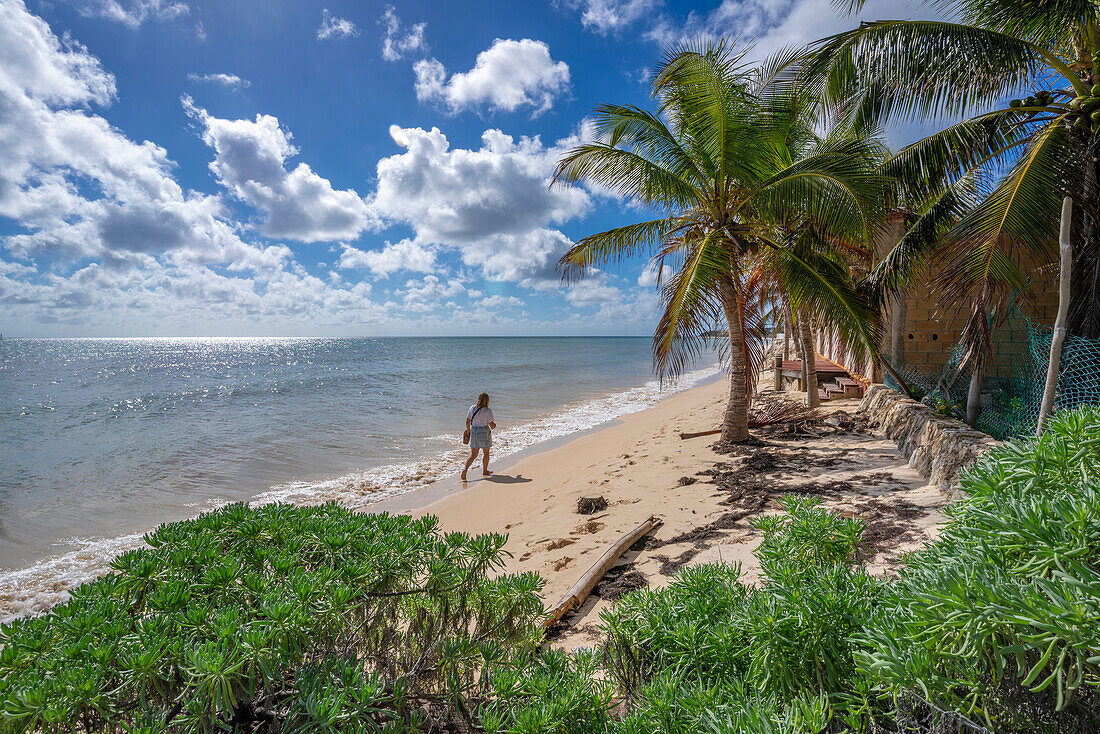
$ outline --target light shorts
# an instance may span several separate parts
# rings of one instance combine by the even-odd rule
[[[491,436],[491,429],[487,426],[471,426],[470,445],[470,449],[489,449],[492,443]]]

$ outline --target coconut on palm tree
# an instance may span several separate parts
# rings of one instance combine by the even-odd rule
[[[675,273],[660,286],[664,309],[653,339],[655,367],[661,377],[676,375],[704,347],[706,331],[722,323],[729,338],[730,393],[722,424],[722,439],[733,442],[748,439],[748,404],[762,354],[760,337],[749,306],[759,300],[760,289],[781,287],[799,312],[824,314],[852,342],[876,349],[873,311],[854,289],[847,266],[831,252],[830,241],[869,237],[882,214],[882,180],[867,165],[873,145],[858,136],[817,136],[807,116],[799,113],[806,100],[777,81],[781,60],[753,69],[723,41],[672,49],[655,71],[652,89],[656,112],[628,105],[601,104],[592,116],[596,138],[573,149],[559,163],[554,181],[570,184],[588,180],[658,212],[658,217],[584,237],[560,260],[565,279],[582,278],[596,266],[645,254],[674,267]]]

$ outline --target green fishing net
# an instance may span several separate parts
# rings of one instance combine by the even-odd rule
[[[976,428],[998,439],[1035,435],[1049,360],[1053,329],[1038,324],[1024,315],[1014,301],[1009,305],[1004,319],[991,318],[993,346],[983,382],[982,405]],[[1054,411],[1084,405],[1100,405],[1100,341],[1069,334],[1063,343]],[[947,363],[938,375],[902,368],[897,371],[921,394],[923,402],[946,414],[964,420],[971,369],[963,364],[966,351],[961,341],[955,346]],[[898,383],[887,377],[886,386],[898,389]]]

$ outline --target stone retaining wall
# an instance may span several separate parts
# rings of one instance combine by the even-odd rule
[[[866,392],[858,410],[866,415],[871,426],[879,429],[896,442],[901,453],[908,458],[908,464],[948,493],[957,480],[960,470],[972,463],[979,455],[1000,444],[994,438],[971,428],[960,421],[944,416],[933,409],[883,385],[873,385]]]

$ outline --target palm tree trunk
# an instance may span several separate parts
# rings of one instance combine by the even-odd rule
[[[801,337],[799,333],[794,319],[793,312],[789,303],[785,305],[787,323],[789,327],[791,336],[793,351],[800,355],[802,351],[801,342]]]
[[[979,318],[983,320],[979,333],[981,337],[975,337],[971,350],[969,365],[971,369],[971,378],[968,392],[966,410],[966,423],[975,428],[982,408],[981,396],[987,363],[991,355],[991,339],[988,333],[989,325],[988,309],[989,305],[989,292],[987,284],[982,290],[975,304],[971,319]]]
[[[981,393],[984,380],[985,364],[985,359],[979,359],[973,368],[968,393],[966,411],[966,423],[972,427],[975,427],[981,411]]]
[[[1059,378],[1061,349],[1066,336],[1066,322],[1069,308],[1073,253],[1071,241],[1072,201],[1071,197],[1064,197],[1062,207],[1059,243],[1060,247],[1059,300],[1054,327],[1047,376],[1037,424],[1036,435],[1041,436],[1045,428],[1046,419],[1052,411]]]
[[[804,385],[807,395],[807,407],[816,408],[819,404],[816,367],[816,356],[809,314],[804,308],[798,319],[801,336]]]
[[[1068,320],[1068,330],[1078,335],[1093,339],[1100,338],[1100,228],[1086,207],[1082,212],[1081,234],[1078,245],[1075,249],[1072,270],[1071,302]],[[1100,132],[1094,132],[1088,144],[1084,191],[1095,192],[1097,181],[1100,175]],[[1096,204],[1095,193],[1091,201]]]
[[[727,442],[743,442],[749,438],[748,423],[748,404],[747,375],[744,357],[744,346],[739,295],[731,275],[723,275],[718,282],[721,303],[728,325],[730,348],[729,352],[730,366],[730,395],[723,417],[721,439]]]
[[[790,350],[793,327],[789,305],[783,303],[784,330],[783,361],[789,361],[790,357]]]

